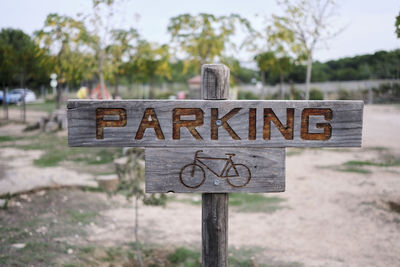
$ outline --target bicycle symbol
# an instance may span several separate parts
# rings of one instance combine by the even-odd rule
[[[226,153],[227,158],[201,157],[197,155],[204,150],[199,150],[195,152],[194,159],[193,163],[188,164],[183,167],[180,172],[179,176],[181,183],[185,186],[189,188],[197,188],[201,186],[205,181],[206,177],[204,167],[217,177],[226,179],[228,184],[233,187],[243,187],[248,184],[251,178],[251,174],[250,170],[246,165],[239,163],[234,163],[232,159],[235,155],[231,153]],[[221,160],[225,161],[225,165],[220,174],[211,169],[203,160]]]

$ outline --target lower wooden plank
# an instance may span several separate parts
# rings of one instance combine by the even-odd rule
[[[175,148],[146,148],[146,192],[150,193],[163,192],[188,193],[198,192],[205,193],[252,192],[283,192],[285,189],[285,148],[225,148],[205,147]]]

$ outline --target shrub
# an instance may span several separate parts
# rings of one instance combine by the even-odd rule
[[[250,91],[239,91],[238,95],[238,99],[241,100],[258,100],[260,99],[257,95]]]
[[[309,96],[310,101],[311,100],[323,100],[323,94],[319,89],[315,88],[311,88]]]
[[[338,91],[338,100],[348,100],[352,99],[350,92],[343,88],[340,88]]]

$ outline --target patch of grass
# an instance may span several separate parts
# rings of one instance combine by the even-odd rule
[[[124,255],[124,251],[119,247],[113,248],[115,247],[109,247],[111,248],[107,248],[105,252],[106,252],[106,256],[102,258],[103,261],[108,262],[113,262],[117,260],[118,259],[122,258]]]
[[[348,161],[343,165],[350,166],[370,166],[385,167],[400,166],[400,160],[397,159],[393,157],[387,157],[383,162],[365,161],[358,161],[352,160],[353,161]]]
[[[98,215],[98,213],[94,211],[83,211],[77,210],[69,209],[68,208],[67,213],[71,222],[73,223],[77,223],[88,224],[94,220]]]
[[[122,150],[118,148],[72,148],[68,147],[67,138],[65,137],[60,137],[55,134],[40,134],[35,136],[29,144],[17,145],[17,148],[31,150],[41,150],[45,152],[40,158],[35,160],[34,164],[39,167],[49,167],[56,166],[63,161],[70,161],[78,163],[82,163],[88,165],[92,165],[107,164],[113,162],[114,158],[122,155]]]
[[[372,173],[371,171],[366,169],[354,167],[348,166],[350,167],[343,167],[345,168],[341,167],[336,169],[336,170],[344,172],[356,173],[361,174],[368,174]]]
[[[265,195],[254,193],[245,193],[247,194],[239,193],[233,193],[229,195],[229,205],[235,207],[236,211],[243,212],[265,212],[270,213],[282,208],[281,203],[285,201],[284,199],[276,196],[270,197],[266,197]]]
[[[196,251],[184,247],[180,247],[176,249],[175,250],[175,251],[168,255],[168,259],[172,264],[182,266],[188,267],[201,266],[200,259],[200,252]]]
[[[51,113],[52,112],[56,109],[56,105],[55,101],[46,101],[43,103],[27,103],[26,106],[27,111],[31,110],[34,111],[39,111]]]
[[[0,142],[7,142],[16,141],[21,139],[21,137],[17,136],[0,136]]]

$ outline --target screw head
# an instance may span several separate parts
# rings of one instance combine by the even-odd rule
[[[214,180],[214,185],[216,186],[220,184],[220,181],[218,180]]]
[[[222,121],[220,120],[216,120],[215,124],[218,126],[221,126],[222,125]]]

